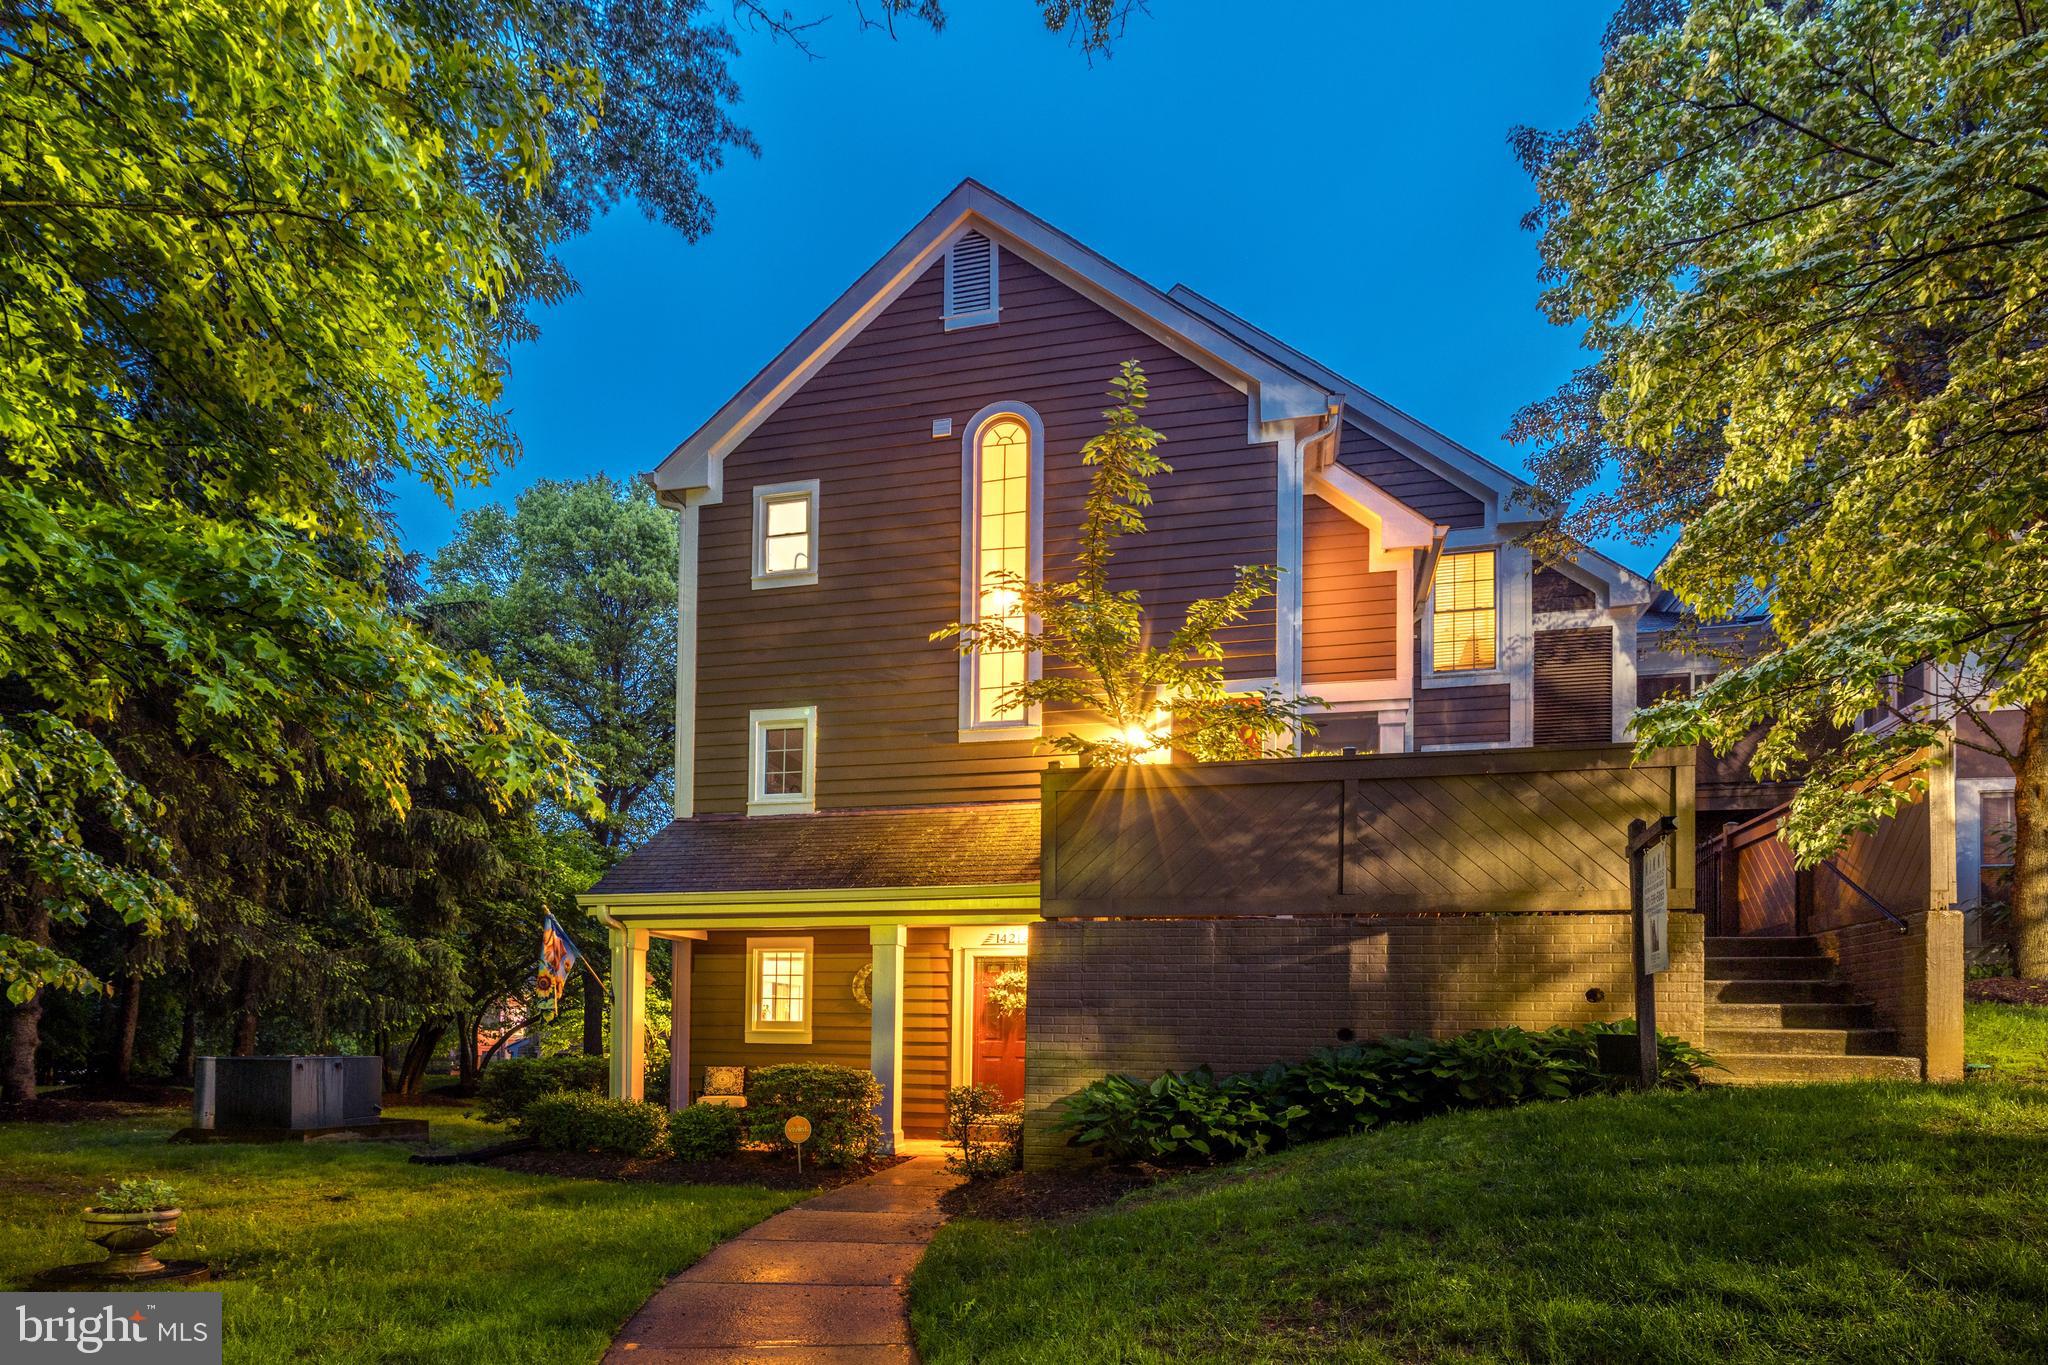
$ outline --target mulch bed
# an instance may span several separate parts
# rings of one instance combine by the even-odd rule
[[[940,1197],[940,1208],[949,1215],[1007,1221],[1056,1221],[1072,1218],[1113,1202],[1130,1192],[1150,1186],[1169,1174],[1157,1167],[1139,1166],[1095,1166],[1015,1173],[994,1180],[974,1181],[956,1187]]]
[[[2048,1007],[2048,981],[2024,979],[2008,976],[1983,977],[1967,982],[1964,988],[1965,1000],[1975,1003],[1997,1003]]]
[[[780,1189],[826,1190],[869,1176],[910,1159],[905,1156],[884,1157],[842,1168],[824,1167],[807,1160],[800,1175],[790,1157],[770,1152],[742,1152],[730,1158],[691,1162],[634,1158],[598,1153],[527,1151],[494,1158],[482,1164],[527,1174],[659,1184],[748,1185]]]

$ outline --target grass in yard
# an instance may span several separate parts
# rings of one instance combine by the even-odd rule
[[[2036,1084],[2048,1084],[2048,1008],[1990,1003],[1965,1004],[1966,1061],[1986,1068],[1981,1074],[1993,1079],[2023,1081]]]
[[[224,1302],[226,1359],[231,1362],[573,1362],[598,1360],[616,1329],[666,1276],[798,1196],[756,1188],[636,1185],[517,1175],[483,1167],[408,1165],[409,1147],[380,1143],[172,1146],[164,1142],[183,1114],[82,1123],[0,1125],[0,1284],[10,1285],[48,1266],[98,1258],[99,1250],[79,1237],[78,1212],[98,1187],[121,1177],[157,1176],[176,1186],[186,1212],[181,1233],[160,1254],[212,1262]],[[468,1143],[502,1138],[505,1132],[445,1106],[386,1109],[387,1116],[428,1118],[437,1142]]]
[[[912,1282],[913,1329],[925,1361],[1357,1360],[1748,1361],[2048,1361],[2048,1087],[1976,1085],[1810,1086],[1608,1098],[1442,1117],[1177,1180],[1073,1223],[1048,1225],[959,1220],[943,1228]]]

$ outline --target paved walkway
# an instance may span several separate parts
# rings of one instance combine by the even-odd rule
[[[688,1361],[913,1362],[904,1289],[909,1274],[942,1219],[936,1200],[959,1181],[936,1154],[921,1154],[888,1170],[819,1195],[764,1221],[716,1248],[664,1285],[624,1327],[605,1358],[605,1365],[682,1365]]]

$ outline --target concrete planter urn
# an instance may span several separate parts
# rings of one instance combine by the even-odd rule
[[[175,1207],[131,1212],[114,1212],[91,1207],[81,1215],[87,1228],[87,1238],[107,1250],[107,1259],[94,1269],[98,1276],[111,1280],[118,1280],[163,1275],[167,1268],[154,1254],[154,1249],[177,1233],[181,1209]]]

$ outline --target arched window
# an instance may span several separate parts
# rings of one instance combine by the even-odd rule
[[[964,477],[968,516],[963,536],[963,604],[972,620],[1005,619],[1021,629],[1023,622],[1017,593],[1005,578],[1034,580],[1041,571],[1040,482],[1042,467],[1042,427],[1035,413],[1019,405],[996,405],[980,414],[967,430]],[[974,654],[963,659],[963,731],[1010,731],[1031,726],[1035,718],[1004,702],[1004,693],[1032,676],[1035,662],[1020,651]]]

